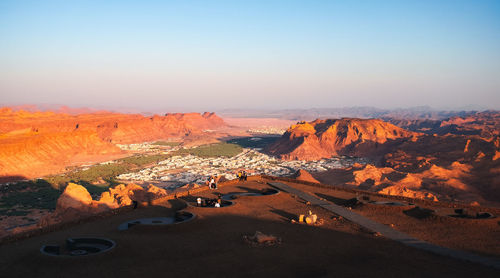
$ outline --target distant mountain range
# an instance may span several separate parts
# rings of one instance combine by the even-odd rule
[[[437,109],[427,106],[422,106],[406,108],[388,109],[384,109],[373,107],[362,106],[356,107],[309,108],[299,109],[242,109],[238,108],[224,109],[215,109],[216,114],[224,118],[272,118],[296,121],[312,121],[316,119],[359,118],[365,119],[374,118],[379,118],[387,121],[404,119],[407,120],[442,120],[454,117],[465,117],[473,115],[479,112],[499,112],[494,110],[477,110],[468,108],[452,110],[447,110]],[[197,109],[157,109],[142,111],[145,109],[127,108],[103,108],[73,107],[57,104],[25,104],[23,105],[2,105],[10,107],[14,111],[24,110],[28,112],[47,111],[75,115],[79,114],[108,112],[141,114],[146,116],[168,112],[179,112],[183,113],[190,112],[205,112]]]
[[[223,117],[244,118],[276,118],[301,121],[311,121],[317,119],[352,118],[367,118],[400,119],[418,119],[441,120],[453,117],[465,117],[476,113],[479,111],[444,111],[424,106],[418,107],[395,109],[383,109],[372,107],[353,107],[331,108],[290,109],[263,110],[253,109],[223,109],[216,112]]]

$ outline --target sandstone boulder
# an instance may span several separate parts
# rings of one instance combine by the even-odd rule
[[[255,231],[257,232],[252,236],[243,236],[243,239],[248,243],[254,245],[273,245],[281,243],[281,239],[275,236],[271,235],[267,235],[259,231]]]
[[[69,183],[57,201],[56,211],[63,211],[72,208],[78,210],[87,210],[92,204],[92,198],[86,188],[80,185],[72,183]]]
[[[146,205],[152,200],[161,197],[166,196],[167,192],[163,189],[150,185],[145,189],[139,185],[133,184],[125,185],[121,184],[102,193],[99,201],[93,200],[86,188],[78,184],[70,183],[58,199],[56,209],[53,213],[42,218],[39,222],[39,226],[45,226],[63,222],[72,221],[87,217],[113,209],[131,205],[136,201],[140,204]]]
[[[373,180],[374,184],[377,185],[381,182],[384,175],[387,175],[393,172],[394,172],[394,170],[390,168],[385,167],[383,168],[377,168],[376,166],[368,164],[365,168],[355,171],[353,171],[354,181],[356,185],[360,185],[368,180]]]
[[[157,187],[151,184],[147,187],[147,191],[149,195],[150,194],[151,197],[156,198],[165,196],[168,194],[166,190],[162,188]]]
[[[395,185],[383,189],[378,192],[380,193],[390,195],[407,197],[412,198],[422,199],[434,201],[439,201],[437,197],[433,194],[429,192],[422,190],[416,190],[408,189],[407,187],[399,185]]]
[[[293,176],[295,179],[303,181],[317,183],[321,183],[313,177],[308,171],[301,169],[299,169]]]
[[[149,202],[150,198],[146,191],[143,187],[135,184],[129,184],[127,185],[121,184],[109,189],[109,191],[102,193],[99,202],[108,205],[113,208],[121,207],[131,205],[133,204],[133,201],[137,201],[139,203]]]
[[[71,221],[78,220],[109,209],[109,207],[100,205],[95,201],[93,201],[91,196],[85,187],[70,182],[66,187],[64,191],[58,199],[56,206],[56,210],[51,214],[45,216],[39,221],[38,226],[44,226]]]

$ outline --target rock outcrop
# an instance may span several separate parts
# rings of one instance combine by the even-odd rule
[[[498,205],[500,198],[498,188],[500,188],[500,161],[497,157],[499,150],[496,138],[487,139],[474,135],[421,135],[414,139],[401,142],[396,148],[387,150],[381,159],[372,159],[373,163],[365,167],[358,165],[343,170],[335,169],[323,174],[315,174],[315,178],[324,183],[331,183],[351,186],[380,193],[432,200],[449,201],[461,201],[468,202],[477,201],[483,204]],[[368,151],[367,155],[360,154],[360,156],[368,156],[372,153]]]
[[[281,238],[279,238],[273,235],[268,235],[263,233],[259,231],[256,231],[254,235],[248,236],[250,235],[245,235],[243,236],[243,240],[249,244],[254,245],[260,245],[269,246],[282,243],[281,242]]]
[[[66,187],[64,191],[58,199],[56,207],[56,211],[59,212],[65,211],[69,209],[73,209],[81,211],[85,211],[92,207],[93,200],[90,194],[85,187],[73,183],[69,183]]]
[[[339,120],[318,120],[311,122],[302,122],[290,127],[280,139],[266,149],[270,153],[285,159],[296,159],[313,160],[338,155],[348,155],[369,158],[372,164],[365,167],[358,166],[343,170],[331,170],[324,174],[315,173],[313,177],[324,183],[334,183],[387,194],[435,200],[453,201],[458,200],[468,202],[477,201],[494,205],[500,203],[500,178],[498,178],[500,171],[500,112],[488,111],[480,113],[471,113],[447,119],[404,120],[397,122],[402,125],[424,133],[418,133],[405,130],[380,120],[343,119]]]
[[[99,138],[96,133],[88,131],[76,131],[72,132],[58,132],[42,134],[30,133],[30,134],[15,136],[6,136],[0,139],[0,176],[23,176],[27,178],[32,178],[44,175],[63,171],[65,167],[76,162],[97,161],[106,160],[122,155],[122,151],[116,146]]]
[[[439,201],[437,197],[433,194],[429,192],[425,191],[408,189],[407,187],[395,185],[396,186],[391,186],[379,191],[379,193],[390,195],[400,196],[418,199],[430,200],[435,201]]]
[[[145,189],[139,185],[133,184],[125,185],[121,184],[109,189],[108,191],[102,193],[99,200],[93,200],[86,188],[77,184],[69,183],[57,201],[56,209],[53,213],[48,215],[41,219],[38,225],[42,226],[73,221],[122,207],[133,205],[135,200],[139,206],[147,206],[153,200],[167,195],[167,192],[163,189],[150,185]]]
[[[317,183],[321,183],[313,177],[310,173],[305,170],[301,169],[299,169],[292,177],[298,180],[310,182]]]
[[[73,221],[93,215],[111,209],[105,205],[93,200],[90,194],[85,187],[73,183],[69,183],[57,201],[56,210],[52,213],[44,217],[39,221],[38,225],[43,227],[44,226],[71,221]]]
[[[500,135],[500,111],[485,111],[483,112],[478,112],[460,113],[464,115],[458,115],[441,119],[427,119],[419,118],[407,119],[395,116],[383,118],[398,126],[408,130],[430,134],[444,135],[448,134],[461,135],[476,135],[481,137],[487,139]]]
[[[474,164],[454,162],[446,166],[430,163],[424,169],[413,167],[403,167],[399,170],[391,167],[379,167],[369,164],[365,166],[358,165],[343,169],[335,169],[314,175],[322,183],[345,186],[386,194],[437,201],[457,201],[468,202],[478,201],[483,204],[498,205],[497,192],[496,188],[500,187],[500,180],[497,175],[500,171],[500,167],[493,168],[486,172]],[[488,161],[479,163],[484,166]],[[339,177],[345,178],[339,181]]]
[[[273,144],[267,147],[266,151],[283,159],[288,159],[313,160],[330,157],[336,155],[357,155],[361,156],[382,154],[388,149],[401,142],[417,138],[419,134],[401,129],[401,128],[377,119],[362,119],[342,118],[344,119],[316,120],[312,122],[302,122],[291,126],[283,136]]]
[[[148,185],[146,189],[141,186],[135,184],[131,184],[125,185],[121,184],[116,186],[101,194],[99,201],[99,203],[104,204],[111,208],[115,208],[132,205],[135,200],[139,204],[147,205],[153,200],[157,198],[166,196],[167,194],[166,190],[152,185]]]
[[[125,114],[101,112],[97,113],[72,115],[63,113],[14,111],[8,108],[1,108],[0,113],[0,178],[18,177],[32,178],[63,171],[66,166],[81,163],[106,161],[123,155],[123,152],[114,144],[122,144],[135,143],[173,138],[198,137],[210,137],[205,134],[205,130],[212,130],[226,126],[223,120],[213,113],[167,114],[163,116],[156,115],[149,117],[137,114]]]

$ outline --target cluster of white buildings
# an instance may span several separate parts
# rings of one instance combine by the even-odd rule
[[[258,149],[244,148],[243,152],[233,157],[204,158],[192,155],[178,156],[174,156],[160,162],[155,166],[141,170],[137,172],[126,173],[118,176],[118,180],[153,182],[166,182],[173,186],[183,185],[189,183],[203,184],[209,176],[216,175],[220,176],[224,175],[228,179],[235,179],[239,170],[245,170],[250,175],[265,174],[275,176],[288,176],[296,172],[297,170],[302,169],[312,172],[325,171],[329,169],[347,167],[357,162],[364,163],[363,159],[344,157],[338,157],[313,161],[303,161],[299,160],[291,161],[285,161],[264,154],[258,151]]]
[[[260,134],[276,134],[281,135],[286,132],[287,129],[285,128],[271,127],[262,126],[264,127],[256,128],[252,128],[247,130],[247,132],[251,133]]]

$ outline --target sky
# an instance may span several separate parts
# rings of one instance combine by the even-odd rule
[[[429,106],[440,109],[500,109],[500,1],[438,1],[376,1],[258,0],[208,1],[156,1],[148,0],[126,1],[48,1],[0,0],[0,105],[38,104],[60,104],[74,107],[131,108],[145,110],[189,109],[193,110],[242,109],[272,109],[370,106],[382,108],[401,108],[417,106]]]

